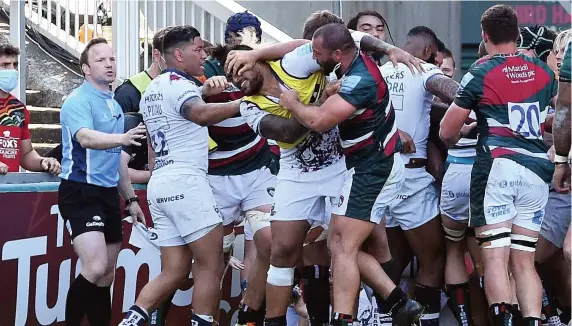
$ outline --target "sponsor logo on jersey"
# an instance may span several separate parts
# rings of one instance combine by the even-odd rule
[[[510,79],[511,83],[526,83],[534,80],[535,75],[535,71],[529,68],[528,64],[523,64],[521,65],[517,65],[505,66],[502,71],[508,79]]]
[[[176,201],[178,201],[184,199],[184,194],[178,194],[180,195],[175,195],[166,197],[158,198],[156,200],[158,204],[171,202]]]

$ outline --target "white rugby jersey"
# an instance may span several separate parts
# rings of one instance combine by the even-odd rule
[[[143,117],[149,136],[149,141],[156,156],[153,176],[164,175],[206,175],[208,166],[208,142],[209,138],[207,128],[200,126],[184,117],[180,107],[189,99],[201,97],[201,91],[198,86],[185,77],[185,73],[174,70],[168,69],[153,80],[142,95],[140,103],[140,112]]]
[[[408,158],[427,158],[427,141],[429,133],[430,123],[430,114],[433,95],[426,88],[426,84],[429,79],[434,76],[443,74],[439,68],[434,65],[426,63],[422,65],[425,70],[424,73],[413,75],[407,65],[400,63],[396,69],[390,61],[379,68],[387,84],[390,94],[390,98],[395,111],[396,123],[398,128],[411,136],[415,144],[416,152],[409,154],[402,154],[407,164]]]
[[[453,147],[448,150],[448,154],[452,156],[461,157],[476,157],[476,152],[477,138],[472,139],[468,138],[461,138]],[[476,121],[476,116],[474,111],[471,111],[469,117],[472,121]]]

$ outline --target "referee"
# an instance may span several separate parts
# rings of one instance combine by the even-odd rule
[[[111,320],[111,300],[110,287],[113,281],[116,262],[122,239],[122,220],[119,193],[124,198],[131,217],[144,223],[144,217],[128,177],[128,173],[125,167],[120,168],[121,146],[139,145],[137,140],[143,138],[146,132],[145,127],[141,125],[124,133],[124,119],[122,111],[109,88],[110,83],[114,81],[116,73],[115,59],[112,49],[104,38],[92,39],[82,52],[80,58],[80,65],[85,79],[81,86],[74,90],[62,105],[60,116],[62,131],[62,165],[61,182],[58,192],[58,203],[60,212],[66,223],[70,232],[74,248],[81,262],[81,272],[71,285],[67,297],[65,319],[68,326],[79,326],[85,314],[91,326],[108,326]]]

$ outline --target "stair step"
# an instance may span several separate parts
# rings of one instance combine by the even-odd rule
[[[36,152],[38,152],[40,156],[45,156],[48,152],[60,144],[54,143],[33,143],[33,147]]]
[[[32,139],[33,142],[38,143],[55,143],[57,144],[61,142],[61,126],[53,124],[30,124],[29,127]]]
[[[26,105],[35,106],[41,101],[42,97],[43,96],[41,91],[37,90],[31,90],[27,89],[26,92]]]
[[[35,124],[59,124],[59,120],[60,108],[49,108],[43,107],[27,106],[28,111],[30,112],[30,116],[31,120],[30,123]]]

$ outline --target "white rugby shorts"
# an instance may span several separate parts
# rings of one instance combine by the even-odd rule
[[[411,169],[405,168],[405,180],[397,197],[390,203],[386,223],[386,227],[400,227],[404,230],[411,230],[423,225],[436,217],[439,213],[438,202],[439,196],[438,191],[434,184],[434,178],[427,172],[425,168],[415,168]]]
[[[223,216],[223,225],[236,224],[240,223],[244,212],[260,206],[272,204],[276,185],[276,177],[270,173],[269,168],[263,167],[263,168],[241,175],[224,176],[214,175],[208,175],[209,182],[211,187],[217,204]]]
[[[295,221],[306,220],[311,224],[321,225],[327,222],[326,217],[332,211],[327,209],[326,200],[332,204],[336,203],[339,199],[347,170],[346,169],[345,160],[342,159],[337,162],[321,170],[317,171],[302,173],[284,173],[284,169],[281,169],[277,177],[277,182],[274,203],[270,218],[271,221]]]
[[[200,239],[222,222],[222,216],[216,204],[213,193],[206,176],[184,175],[162,175],[158,177],[152,177],[147,186],[147,196],[149,203],[149,208],[159,239],[160,246],[164,247],[185,245]]]
[[[529,230],[538,232],[541,228],[549,195],[549,185],[545,182],[534,172],[512,160],[504,158],[494,158],[489,171],[477,171],[478,167],[476,162],[472,172],[471,191],[471,211],[470,226],[492,225],[511,220],[513,224]],[[474,178],[477,172],[487,177],[486,183]]]
[[[448,167],[444,176],[442,183],[440,202],[440,208],[441,214],[445,215],[455,221],[467,223],[469,219],[470,201],[470,187],[472,164],[459,164],[451,163]]]

